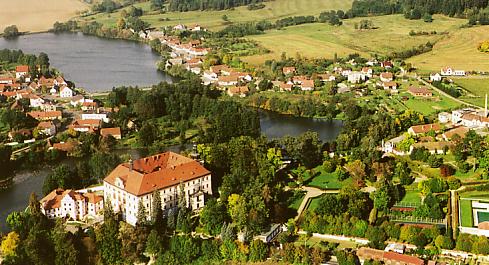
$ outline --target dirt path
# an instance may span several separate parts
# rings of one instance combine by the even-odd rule
[[[304,186],[300,189],[307,192],[297,211],[297,216],[293,219],[298,220],[305,208],[308,204],[309,200],[310,200],[323,194],[334,194],[339,193],[339,190],[322,190],[317,188]]]

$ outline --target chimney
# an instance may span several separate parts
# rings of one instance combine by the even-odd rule
[[[488,94],[486,94],[485,97],[485,109],[484,114],[486,118],[488,114]]]
[[[133,169],[133,161],[131,157],[129,160],[129,171],[132,171]]]

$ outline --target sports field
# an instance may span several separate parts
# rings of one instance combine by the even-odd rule
[[[79,12],[87,9],[89,6],[78,0],[0,0],[0,31],[3,32],[4,27],[11,25],[17,25],[19,31],[26,32],[33,32],[46,31],[52,28],[53,23],[57,21],[65,21],[73,17],[77,16]]]
[[[438,42],[434,47],[432,52],[431,52],[414,57],[408,60],[410,62],[416,67],[424,70],[435,71],[439,71],[442,67],[449,66],[467,71],[475,70],[478,71],[489,71],[489,54],[480,52],[477,50],[477,46],[481,41],[489,39],[489,26],[478,26],[476,27],[459,29],[448,37]]]
[[[214,11],[171,12],[160,14],[151,11],[140,18],[148,22],[153,26],[158,27],[180,24],[190,25],[194,24],[198,24],[212,30],[218,30],[225,27],[226,23],[222,18],[223,14],[227,16],[229,21],[234,23],[239,22],[247,22],[265,20],[273,21],[290,16],[309,15],[319,15],[322,11],[337,10],[341,9],[345,11],[351,7],[352,0],[277,0],[264,3],[266,7],[262,9],[249,11],[246,6],[238,7],[232,10]],[[109,25],[114,25],[120,16],[119,11],[111,14],[99,14],[86,18],[88,21],[94,19],[99,22]],[[134,5],[141,8],[145,11],[149,11],[150,3],[146,2]]]
[[[364,30],[355,29],[355,25],[365,18],[359,18],[343,20],[343,26],[333,26],[323,23],[306,24],[290,27],[280,30],[273,30],[261,35],[248,37],[257,41],[272,52],[264,56],[259,55],[246,58],[250,63],[260,63],[267,59],[279,57],[283,51],[290,56],[294,56],[297,52],[306,57],[321,57],[332,58],[335,53],[341,56],[356,53],[365,55],[374,54],[389,54],[394,51],[401,51],[430,42],[435,42],[447,36],[440,32],[451,32],[456,30],[466,21],[464,20],[435,15],[433,23],[428,23],[418,20],[407,20],[401,15],[391,15],[387,16],[369,17],[376,29]],[[432,35],[409,36],[410,30],[429,32],[436,31],[440,34]]]

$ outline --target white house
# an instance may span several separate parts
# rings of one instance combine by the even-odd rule
[[[389,82],[393,81],[394,77],[394,75],[392,73],[388,72],[384,72],[380,74],[380,80],[383,82]]]
[[[440,123],[447,123],[451,121],[451,114],[447,112],[442,112],[438,114],[438,119]]]
[[[103,197],[93,193],[87,192],[84,193],[71,190],[55,189],[40,201],[41,207],[41,212],[51,219],[58,218],[66,218],[76,220],[82,220],[89,216],[95,216],[99,214],[103,208]]]
[[[32,108],[40,108],[46,102],[42,98],[36,95],[32,94],[28,94],[27,98],[28,96],[29,100],[31,109]]]
[[[37,127],[40,133],[47,136],[52,136],[56,134],[56,128],[55,124],[51,121],[42,121],[44,122],[40,122]]]
[[[186,26],[182,24],[179,24],[175,26],[174,25],[173,30],[177,31],[181,31],[186,30]]]
[[[466,74],[464,70],[454,70],[453,68],[449,67],[445,67],[441,69],[441,75],[444,76],[465,76]]]
[[[89,99],[85,99],[84,96],[80,95],[79,95],[72,97],[72,99],[70,100],[70,104],[74,107],[78,107],[76,106],[83,104],[86,100],[86,102],[90,102],[94,100]]]
[[[451,119],[452,123],[452,124],[456,125],[461,123],[462,121],[462,117],[466,114],[471,113],[475,113],[475,110],[471,108],[464,108],[466,109],[461,109],[452,111]]]
[[[165,215],[170,210],[178,207],[178,202],[184,200],[187,207],[193,210],[201,210],[205,205],[205,196],[212,193],[211,172],[202,166],[199,162],[181,155],[171,152],[164,153],[147,157],[121,164],[114,169],[104,180],[104,196],[105,200],[110,201],[115,212],[121,212],[123,220],[132,225],[137,224],[137,214],[141,205],[146,209],[148,219],[154,211],[152,208],[154,196],[160,196],[162,209]]]
[[[359,83],[365,81],[366,77],[363,73],[359,72],[352,72],[348,74],[348,81],[351,83]]]
[[[430,74],[430,81],[433,82],[440,82],[442,80],[442,76],[438,73],[434,73]]]
[[[106,123],[110,122],[110,120],[108,117],[107,113],[82,113],[81,115],[81,119],[84,120],[101,120]]]
[[[27,65],[18,65],[20,66],[16,66],[16,79],[20,79],[19,78],[27,76],[29,72],[29,66]]]
[[[60,90],[60,97],[63,98],[70,98],[74,96],[74,94],[73,90],[66,86],[63,86]]]

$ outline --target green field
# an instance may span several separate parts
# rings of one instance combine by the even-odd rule
[[[420,55],[412,58],[407,61],[411,63],[417,68],[425,70],[438,72],[443,67],[448,66],[467,71],[489,71],[489,54],[480,52],[477,49],[477,45],[484,40],[488,40],[489,30],[489,26],[479,26],[475,27],[459,29],[452,34],[437,43],[431,52]]]
[[[421,203],[421,196],[419,191],[417,190],[408,190],[410,191],[406,191],[406,193],[402,200],[401,199],[401,203]]]
[[[169,13],[158,14],[154,12],[147,13],[140,18],[149,23],[155,27],[170,26],[180,24],[190,25],[194,24],[198,24],[210,30],[218,30],[224,28],[226,25],[222,18],[223,14],[227,16],[229,21],[234,23],[243,22],[266,20],[274,21],[286,17],[304,15],[319,15],[322,11],[337,10],[339,9],[347,11],[351,6],[352,0],[277,0],[264,3],[266,6],[264,9],[249,11],[246,6],[238,7],[231,10],[213,11],[167,12]],[[84,18],[87,20],[96,20],[107,25],[115,26],[117,20],[120,16],[120,10],[110,14],[99,14]],[[149,2],[135,4],[135,6],[143,8],[144,11],[149,11]]]
[[[306,185],[322,189],[340,189],[347,183],[351,182],[351,178],[344,181],[338,181],[337,176],[334,172],[332,173],[321,172],[318,176],[314,177],[311,182],[310,182]]]
[[[404,105],[410,109],[414,110],[423,114],[428,115],[444,110],[452,109],[460,106],[459,103],[449,98],[436,94],[436,92],[433,93],[434,97],[439,97],[439,100],[432,100],[428,99],[416,98],[412,96],[409,93],[405,92],[400,94],[400,96],[405,96],[409,97],[409,100],[403,101]]]
[[[471,202],[470,200],[460,200],[459,202],[460,206],[461,226],[468,227],[473,227],[472,209]]]
[[[453,78],[453,81],[458,85],[466,90],[468,94],[460,98],[463,100],[477,105],[484,108],[485,100],[485,95],[489,93],[489,78]]]
[[[306,57],[321,57],[332,58],[336,53],[340,56],[356,53],[364,55],[377,54],[389,54],[393,51],[401,51],[429,42],[435,42],[447,36],[441,34],[425,36],[409,36],[410,30],[430,32],[434,31],[441,32],[446,31],[451,32],[457,30],[466,20],[457,19],[440,16],[435,16],[433,23],[426,23],[420,20],[407,20],[401,15],[391,15],[387,16],[369,17],[377,29],[365,30],[358,30],[353,27],[365,18],[358,18],[343,20],[343,26],[332,26],[322,23],[307,24],[289,27],[279,30],[271,30],[262,35],[250,36],[249,38],[257,41],[272,52],[266,55],[252,56],[244,59],[250,63],[257,64],[263,62],[267,59],[277,58],[285,51],[290,57],[298,53]]]
[[[307,208],[307,210],[313,210],[317,208],[318,208],[321,197],[322,196],[318,196],[320,197],[312,198]]]

